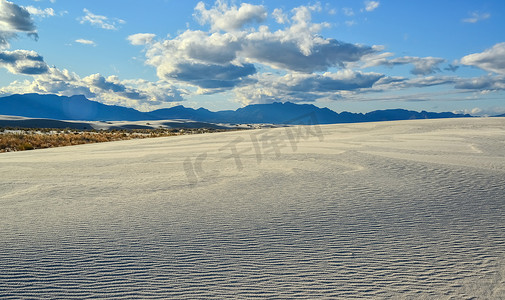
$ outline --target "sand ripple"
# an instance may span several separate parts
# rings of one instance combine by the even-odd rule
[[[374,154],[385,146],[331,152],[328,147],[347,148],[335,142],[343,137],[335,126],[323,142],[313,141],[304,148],[300,143],[300,152],[284,153],[281,159],[265,156],[262,164],[255,164],[254,156],[245,161],[243,173],[221,172],[217,178],[195,185],[184,183],[182,164],[186,154],[157,147],[155,151],[136,152],[127,162],[99,151],[104,145],[74,148],[90,155],[89,161],[58,162],[57,155],[67,156],[70,150],[41,151],[30,154],[14,153],[12,161],[1,156],[0,163],[7,166],[33,167],[30,173],[23,169],[0,175],[0,203],[2,212],[0,220],[0,298],[5,299],[237,299],[263,298],[276,299],[505,299],[505,171],[498,168],[483,168],[413,159],[400,159]],[[170,139],[122,143],[141,150],[150,142],[170,149]],[[470,155],[495,156],[485,144],[493,144],[492,137],[472,142],[483,152]],[[23,163],[23,155],[55,155],[48,161]],[[347,134],[366,133],[371,129],[358,127]],[[228,164],[218,161],[206,166],[228,168]],[[403,143],[399,153],[413,154]],[[108,172],[95,172],[106,164]],[[230,134],[216,135],[226,141]],[[184,136],[175,146],[187,143]],[[98,148],[96,157],[89,153]]]

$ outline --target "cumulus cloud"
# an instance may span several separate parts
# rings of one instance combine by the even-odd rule
[[[96,43],[94,41],[85,39],[78,39],[74,41],[80,44],[87,45],[96,46]]]
[[[45,73],[33,76],[33,80],[15,81],[6,87],[0,88],[0,94],[29,93],[52,94],[65,96],[82,95],[90,99],[111,105],[119,105],[137,108],[143,110],[148,110],[154,106],[169,102],[181,102],[186,92],[177,88],[165,82],[149,82],[141,79],[131,80],[121,80],[116,76],[105,77],[100,74],[95,74],[82,78],[75,73],[65,70],[60,70],[56,68],[49,68]]]
[[[33,6],[28,6],[24,8],[32,15],[43,17],[50,17],[55,16],[55,14],[54,9],[50,8],[43,9],[37,8]]]
[[[309,73],[319,71],[325,71],[329,68],[334,67],[344,67],[345,63],[358,61],[365,55],[375,52],[372,47],[347,43],[332,39],[320,37],[319,33],[326,24],[315,24],[311,23],[310,10],[306,7],[302,7],[295,10],[291,25],[283,30],[273,32],[263,26],[259,31],[250,33],[243,37],[241,44],[242,49],[240,54],[248,61],[261,63],[275,68]]]
[[[376,52],[372,47],[347,43],[323,37],[319,34],[328,24],[312,23],[311,12],[322,10],[320,5],[297,7],[290,12],[290,16],[278,9],[273,12],[278,23],[284,24],[283,28],[273,31],[266,25],[244,29],[245,24],[262,20],[267,16],[263,6],[251,6],[244,4],[239,7],[230,6],[219,0],[214,7],[207,9],[201,2],[195,9],[198,16],[210,25],[210,31],[188,30],[171,39],[154,42],[151,35],[140,34],[128,37],[131,43],[137,45],[146,45],[146,63],[156,67],[159,78],[172,82],[197,87],[200,92],[210,93],[230,89],[255,82],[253,76],[257,71],[256,65],[262,65],[288,72],[300,72],[309,74],[315,72],[325,72],[334,67],[344,68],[346,63],[359,61],[364,55]]]
[[[110,30],[116,30],[118,29],[120,24],[124,24],[125,22],[124,20],[118,19],[111,19],[105,16],[93,14],[92,12],[87,9],[83,9],[85,16],[79,18],[80,23],[83,24],[88,23],[94,26],[99,27],[103,29]]]
[[[144,80],[121,80],[116,76],[105,77],[100,74],[93,74],[81,79],[78,77],[73,81],[75,86],[80,87],[88,87],[91,93],[95,94],[95,100],[111,104],[118,104],[138,108],[158,105],[169,102],[178,102],[183,101],[182,95],[183,92],[168,84],[163,82],[148,82]]]
[[[4,67],[10,72],[14,74],[33,75],[46,73],[49,69],[42,56],[37,53],[33,51],[21,50],[16,50],[14,51],[0,51],[0,67]]]
[[[128,36],[128,42],[129,40],[132,45],[146,45],[152,43],[154,39],[156,36],[155,34],[147,33],[139,33],[137,34],[136,34]]]
[[[90,99],[96,97],[96,94],[92,93],[89,87],[83,85],[77,84],[80,80],[79,76],[76,74],[67,70],[62,71],[55,68],[51,68],[45,73],[34,77],[33,81],[26,80],[22,82],[15,81],[8,86],[0,89],[1,94],[24,93],[54,94],[66,96],[79,95],[83,95]]]
[[[282,9],[277,8],[273,11],[272,15],[275,19],[278,24],[284,24],[289,22],[288,16],[284,13]]]
[[[475,78],[463,79],[459,80],[455,86],[456,88],[463,89],[483,91],[492,91],[505,90],[505,76],[499,75],[501,76],[491,76],[487,75],[489,76],[484,76]]]
[[[501,74],[505,74],[505,42],[503,42],[493,46],[493,47],[485,50],[484,52],[467,55],[460,60],[460,63],[464,65],[473,66],[477,67],[486,71],[489,71]]]
[[[365,10],[369,12],[370,12],[378,8],[379,4],[380,4],[379,1],[365,1]]]
[[[390,58],[395,54],[388,52],[381,53],[375,53],[366,56],[359,62],[362,63],[362,68],[377,66],[385,66],[392,67],[400,65],[412,64],[414,67],[411,71],[412,74],[417,75],[424,75],[424,76],[436,73],[441,71],[439,67],[440,64],[445,62],[446,60],[442,58],[432,57],[413,57],[409,56],[394,58]]]
[[[311,12],[321,9],[317,6],[310,7],[303,6],[292,9],[292,16],[289,25],[282,29],[272,32],[268,27],[263,26],[257,31],[246,34],[241,40],[241,48],[240,55],[247,61],[261,63],[275,68],[309,73],[319,71],[325,71],[329,68],[334,67],[344,67],[345,63],[358,61],[365,55],[375,52],[372,47],[347,43],[328,38],[323,38],[320,34],[321,30],[329,26],[327,23],[312,23],[311,16]]]
[[[505,76],[500,75],[496,76],[487,75],[487,76],[464,78],[453,76],[431,76],[410,78],[396,77],[398,78],[390,77],[382,77],[374,86],[374,90],[388,90],[397,89],[420,88],[443,85],[448,85],[461,90],[469,90],[479,92],[484,92],[501,91],[505,90]]]
[[[453,111],[453,113],[458,114],[469,114],[473,116],[489,116],[480,108],[476,107],[472,109],[466,109]]]
[[[166,82],[162,81],[153,82],[142,79],[132,79],[130,80],[122,80],[121,82],[125,85],[138,91],[145,96],[146,101],[144,101],[144,105],[148,104],[149,106],[156,105],[160,105],[166,103],[176,103],[184,101],[184,96],[188,95],[189,92],[186,90],[178,88]]]
[[[321,75],[317,74],[290,74],[283,77],[283,85],[287,87],[290,85],[292,90],[303,91],[324,92],[347,91],[355,90],[365,88],[369,88],[380,79],[385,76],[383,74],[375,73],[364,73],[357,71],[347,70],[343,70],[335,73],[325,73]]]
[[[25,33],[30,36],[36,39],[38,38],[36,27],[29,13],[26,9],[6,0],[0,0],[0,49],[9,47],[9,39],[16,37],[20,33]]]
[[[401,87],[406,88],[414,87],[421,88],[442,85],[450,85],[454,84],[458,82],[459,78],[452,76],[425,76],[427,77],[422,77],[412,78],[407,80],[402,83],[405,84]]]
[[[323,98],[333,100],[341,98],[343,94],[363,89],[369,89],[385,75],[377,73],[365,73],[349,70],[342,70],[335,73],[313,74],[294,73],[281,76],[270,74],[258,74],[256,83],[237,88],[235,91],[237,99],[244,104],[261,103],[270,103],[275,101],[308,102]]]
[[[300,49],[299,41],[295,39],[283,41],[276,39],[275,36],[281,35],[277,32],[258,37],[253,34],[246,41],[243,46],[243,53],[247,60],[264,64],[275,68],[308,73],[320,71],[325,71],[332,67],[344,67],[344,63],[357,61],[365,54],[372,52],[370,47],[346,43],[331,39],[324,40],[317,38],[313,39],[314,44],[305,48],[302,44],[303,50]]]
[[[415,67],[411,71],[412,74],[417,75],[427,75],[435,73],[440,71],[439,67],[438,67],[441,63],[445,62],[445,59],[433,57],[426,57],[422,58],[418,57],[402,57],[400,58],[394,59],[390,61],[393,64],[411,64]]]
[[[154,83],[148,84],[147,81],[139,80],[122,81],[116,76],[105,77],[100,74],[94,74],[84,78],[81,80],[84,85],[90,87],[91,92],[106,100],[110,103],[117,103],[118,99],[124,102],[133,101],[148,103],[151,105],[155,105],[167,102],[182,101],[179,91],[178,93],[173,87],[169,87],[165,84],[158,85]]]
[[[384,77],[379,80],[373,87],[374,88],[368,91],[386,91],[407,89],[414,88],[423,88],[442,85],[454,86],[460,82],[461,78],[454,76],[421,76],[412,78],[400,77],[393,76],[391,77]]]
[[[244,78],[257,72],[253,64],[245,64],[240,66],[231,64],[224,65],[211,64],[213,65],[194,63],[179,63],[170,70],[160,74],[165,79],[180,81],[196,86],[200,87],[202,93],[206,93],[213,92],[212,89],[228,89],[239,85],[244,82]]]
[[[476,11],[470,13],[470,17],[464,19],[461,21],[468,23],[476,23],[480,21],[488,19],[491,15],[488,13],[484,13]]]
[[[444,85],[451,86],[457,90],[463,90],[484,93],[500,91],[505,91],[505,75],[485,75],[487,76],[465,78],[454,76],[428,76],[411,78],[399,77],[382,77],[374,84],[372,89],[363,91],[365,92],[374,91],[382,91],[401,90],[415,88],[423,88]],[[463,91],[454,91],[454,93],[459,93]]]
[[[158,76],[162,79],[172,82],[176,82],[183,83],[201,88],[203,90],[213,89],[231,88],[239,84],[248,76],[256,72],[255,68],[252,64],[236,62],[237,56],[237,51],[240,50],[240,44],[234,35],[227,33],[223,34],[219,33],[215,33],[210,35],[201,31],[192,31],[188,30],[174,39],[150,44],[146,53],[147,57],[147,63],[156,67]]]
[[[232,31],[241,29],[246,24],[254,22],[261,23],[267,18],[267,10],[261,5],[254,5],[246,3],[243,3],[238,7],[234,5],[229,5],[224,1],[217,1],[215,6],[209,9],[208,10],[203,2],[198,3],[195,9],[195,16],[201,24],[210,24],[212,30],[217,31],[221,30],[226,31]]]

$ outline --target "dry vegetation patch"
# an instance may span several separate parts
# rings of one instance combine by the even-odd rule
[[[173,136],[185,134],[196,134],[220,131],[224,130],[202,128],[196,129],[143,129],[121,130],[98,130],[82,131],[70,129],[30,129],[8,128],[0,128],[0,152],[6,152],[39,149],[93,143],[108,142],[113,141],[148,138],[159,137]]]

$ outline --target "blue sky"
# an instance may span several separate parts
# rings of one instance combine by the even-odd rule
[[[233,109],[249,104],[282,101],[309,103],[339,111],[365,112],[377,109],[402,108],[418,110],[470,112],[477,115],[505,113],[505,1],[393,0],[362,1],[354,0],[328,1],[176,1],[172,0],[126,1],[0,0],[0,95],[35,92],[63,95],[83,94],[92,100],[137,108],[144,111],[181,104],[190,107],[205,107],[212,110]]]

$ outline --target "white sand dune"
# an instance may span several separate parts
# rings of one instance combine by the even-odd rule
[[[283,128],[127,141],[0,154],[0,299],[81,299],[90,298],[125,299],[224,299],[228,298],[311,299],[505,299],[505,118],[428,120]]]
[[[82,130],[90,130],[94,129],[98,130],[123,129],[157,129],[162,128],[166,129],[175,128],[202,128],[223,129],[246,128],[250,128],[254,126],[247,124],[230,125],[232,124],[218,124],[203,122],[199,122],[188,120],[158,120],[136,121],[86,121],[64,120],[44,119],[5,115],[0,115],[0,127],[29,128],[57,128],[64,129],[66,128]],[[257,127],[267,127],[264,125],[257,125]]]

